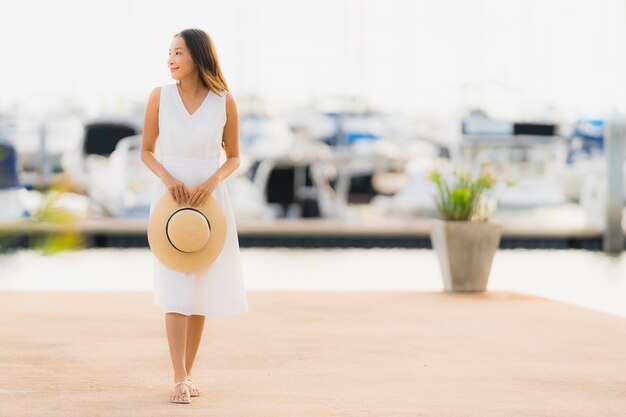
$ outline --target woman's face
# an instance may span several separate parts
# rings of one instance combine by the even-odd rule
[[[196,70],[194,62],[186,46],[184,39],[180,36],[176,36],[172,41],[170,46],[168,63],[168,67],[170,70],[172,78],[176,80],[181,80],[192,74]]]

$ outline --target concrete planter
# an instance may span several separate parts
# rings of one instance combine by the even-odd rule
[[[432,245],[438,256],[443,278],[445,291],[452,292],[477,292],[486,291],[487,284],[491,268],[493,258],[499,246],[501,235],[501,226],[493,223],[468,221],[447,221],[435,220],[431,228],[431,239]]]

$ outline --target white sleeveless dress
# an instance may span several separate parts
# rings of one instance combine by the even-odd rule
[[[248,304],[244,284],[238,238],[235,221],[226,184],[220,182],[212,194],[220,204],[226,217],[227,231],[224,247],[216,259],[205,269],[192,273],[185,273],[172,270],[164,266],[153,254],[154,282],[153,304],[162,306],[164,312],[175,312],[186,315],[222,316],[248,312]],[[221,146],[223,129],[226,122],[226,93],[221,96],[210,91],[202,105],[192,114],[188,114],[175,83],[161,86],[159,112],[159,133],[156,146],[156,156],[172,176],[182,181],[189,187],[194,187],[209,178],[219,167],[223,150]],[[160,179],[156,178],[153,183],[150,215],[157,201],[168,191]]]

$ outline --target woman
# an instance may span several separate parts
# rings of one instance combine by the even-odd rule
[[[174,83],[155,88],[150,95],[146,109],[141,159],[156,176],[152,194],[151,214],[156,202],[168,191],[179,206],[199,206],[211,193],[221,205],[227,220],[227,234],[223,248],[216,260],[203,270],[188,274],[168,269],[154,257],[154,304],[161,305],[165,313],[165,323],[175,382],[174,390],[169,401],[177,403],[191,403],[190,397],[202,394],[190,376],[200,342],[206,316],[222,316],[248,312],[248,305],[244,287],[237,234],[228,192],[223,181],[239,167],[238,113],[236,103],[222,74],[212,39],[200,29],[186,29],[175,35],[170,46],[168,64]],[[222,148],[225,152],[226,161],[219,165]]]

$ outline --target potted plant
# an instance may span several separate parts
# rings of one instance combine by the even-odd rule
[[[451,175],[445,175],[438,169],[431,171],[429,178],[436,186],[437,194],[435,198],[441,219],[433,221],[430,234],[433,247],[438,256],[443,278],[445,292],[478,292],[486,290],[493,258],[499,246],[501,235],[501,225],[489,222],[488,218],[495,208],[495,204],[487,195],[497,182],[486,164],[482,164],[478,173],[473,174],[466,170],[456,169]]]

